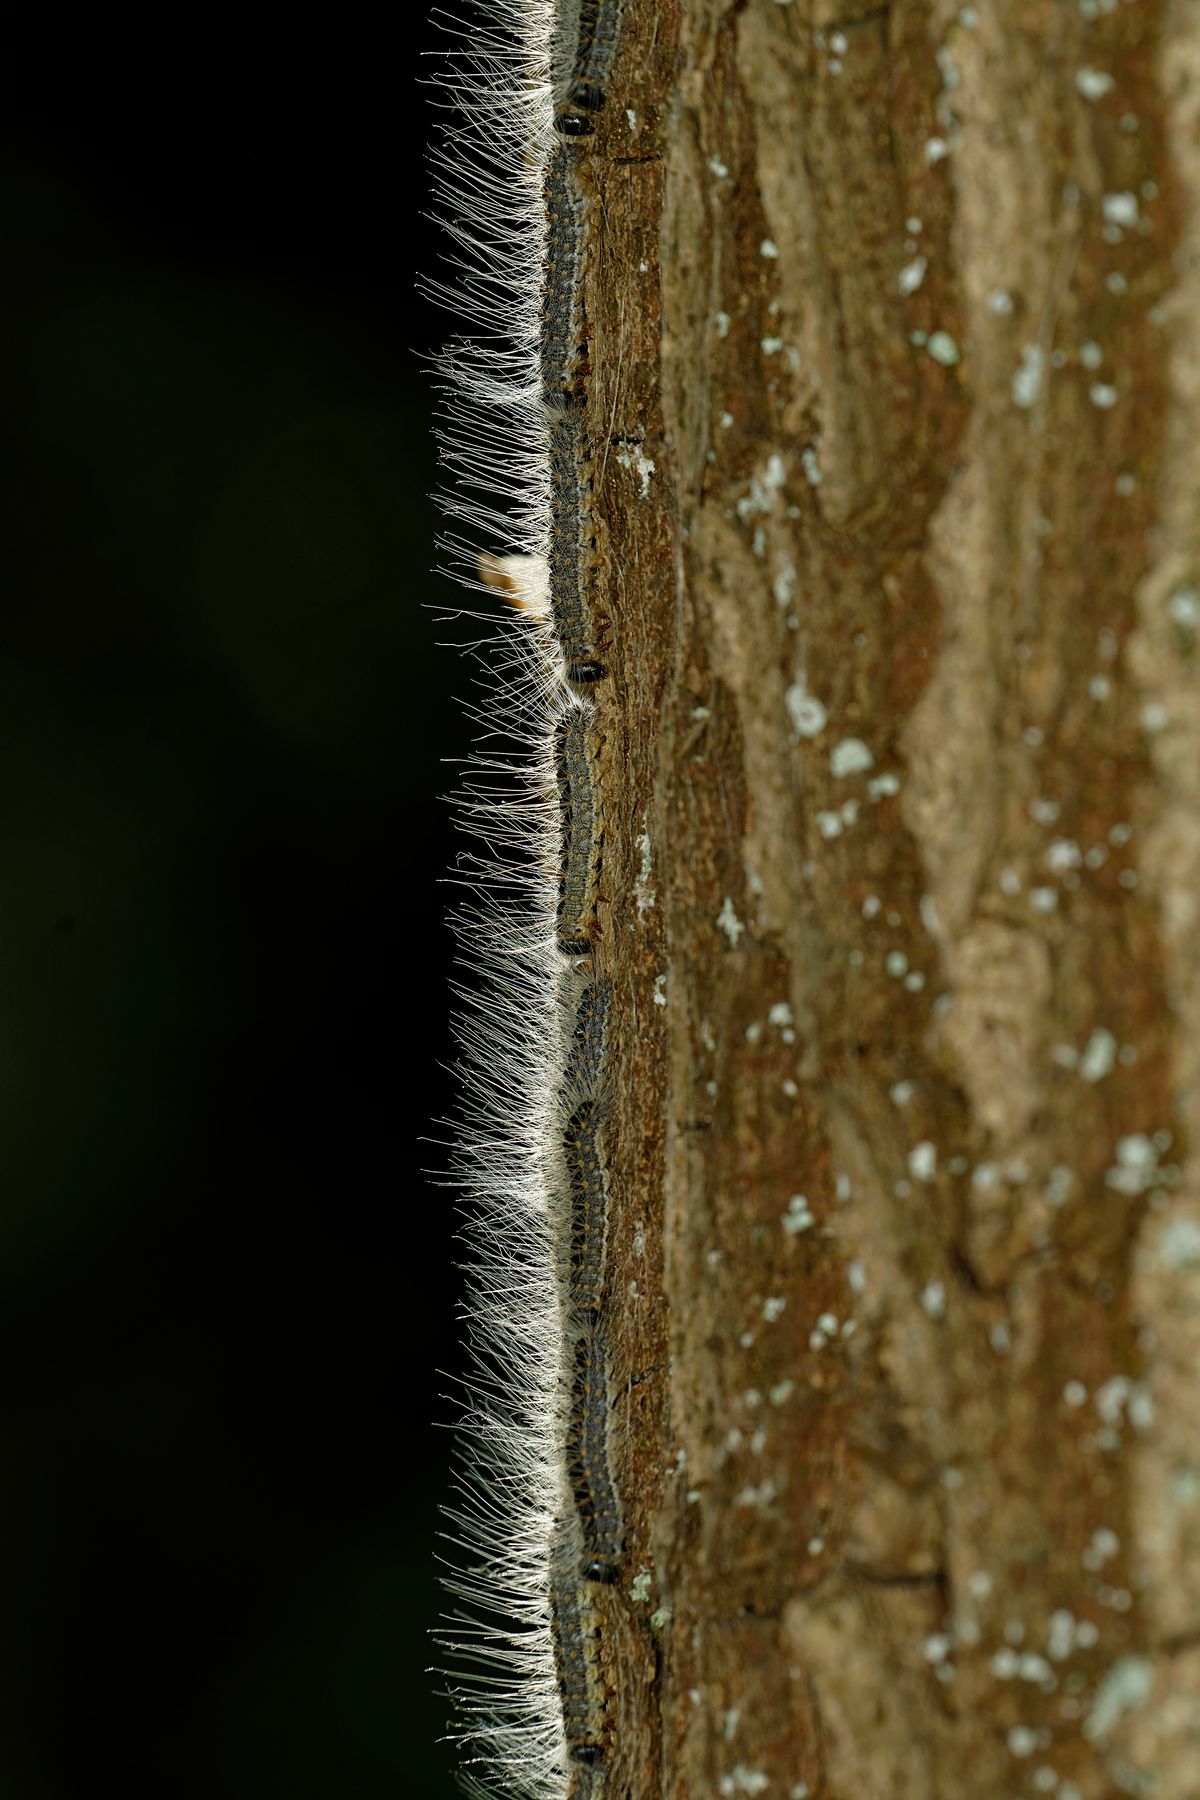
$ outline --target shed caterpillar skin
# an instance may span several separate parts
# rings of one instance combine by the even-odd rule
[[[603,861],[604,827],[599,764],[603,741],[600,724],[595,708],[585,702],[567,711],[556,730],[556,768],[561,818],[561,849],[556,930],[559,948],[566,956],[588,953],[599,930],[597,917]]]

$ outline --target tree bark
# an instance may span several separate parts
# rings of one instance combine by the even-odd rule
[[[599,1596],[613,1736],[606,1795],[972,1800],[1034,1795],[1192,1800],[1200,1789],[1200,1211],[1191,1146],[1200,1084],[1200,684],[1200,10],[1189,0],[982,0],[974,7],[910,0],[841,15],[833,0],[631,0],[592,165],[603,224],[586,277],[594,415],[609,422],[595,487],[614,632],[606,744],[606,913],[596,961],[615,982],[609,1275],[627,1574]]]

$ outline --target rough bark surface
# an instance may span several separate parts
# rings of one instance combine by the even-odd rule
[[[605,226],[588,285],[592,371],[611,426],[598,487],[614,624],[607,930],[597,952],[617,991],[609,1314],[617,1318],[628,1577],[602,1598],[614,1734],[608,1796],[1104,1800],[1119,1793],[1191,1800],[1200,1792],[1200,1217],[1192,1145],[1200,1086],[1200,12],[1192,0],[904,0],[856,12],[824,0],[630,0],[596,171]]]

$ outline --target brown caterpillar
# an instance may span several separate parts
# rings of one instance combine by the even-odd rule
[[[560,806],[560,867],[556,928],[559,950],[571,956],[589,953],[598,930],[597,914],[603,858],[604,832],[598,764],[603,741],[595,708],[585,703],[573,707],[561,720],[556,733],[556,769]]]

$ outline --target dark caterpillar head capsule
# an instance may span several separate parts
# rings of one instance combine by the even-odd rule
[[[561,135],[569,137],[580,137],[593,134],[594,128],[591,120],[579,113],[568,111],[561,111],[555,114],[554,128]]]
[[[606,666],[597,661],[586,660],[568,663],[566,671],[569,680],[580,685],[590,684],[605,678],[608,672]]]
[[[592,1558],[584,1562],[582,1572],[585,1579],[610,1586],[616,1581],[618,1574],[617,1564],[610,1560]]]
[[[590,1765],[599,1764],[603,1759],[603,1750],[601,1745],[592,1743],[582,1743],[569,1746],[569,1755],[572,1760],[579,1763]]]
[[[605,96],[603,90],[594,83],[586,81],[577,81],[572,84],[568,92],[568,98],[572,106],[584,112],[597,112],[603,107]]]

